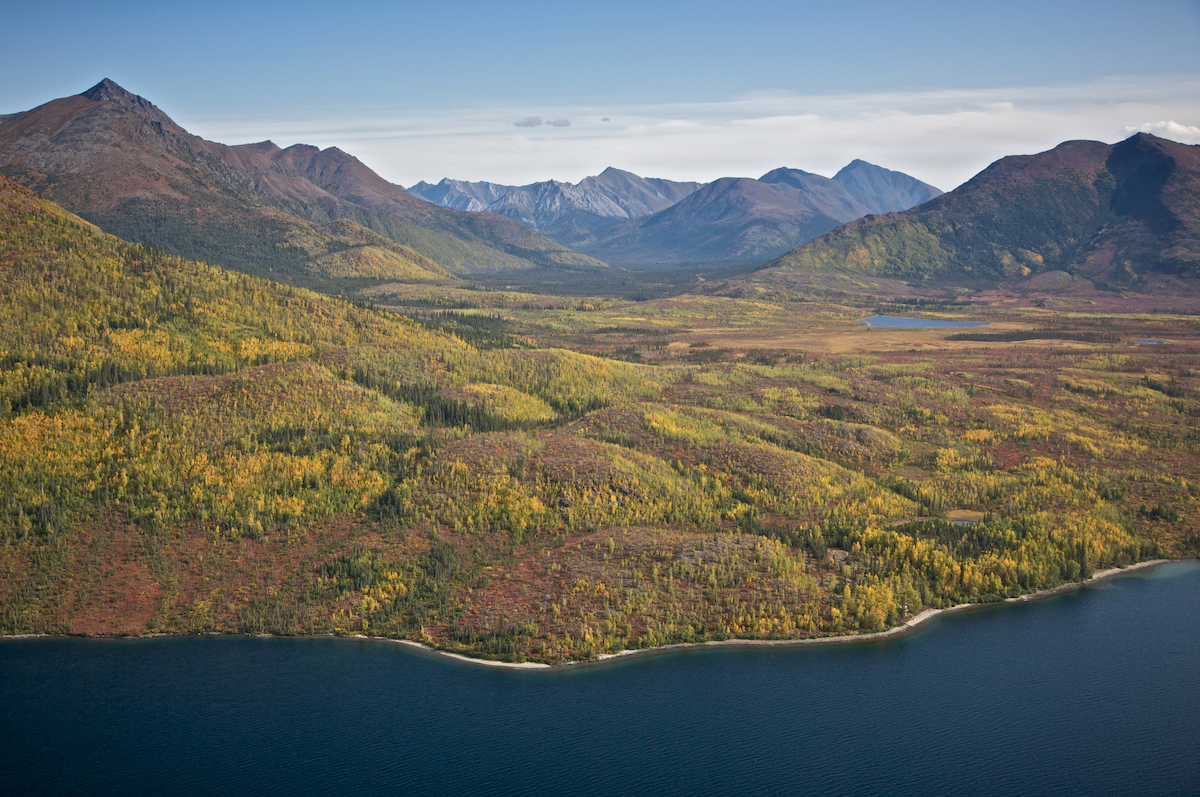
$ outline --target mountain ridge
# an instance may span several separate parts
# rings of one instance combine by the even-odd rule
[[[166,251],[280,279],[303,282],[306,277],[318,278],[311,264],[341,243],[313,228],[341,219],[359,224],[451,272],[573,265],[603,267],[599,262],[573,252],[508,219],[490,214],[465,214],[431,205],[381,178],[358,159],[333,146],[324,150],[302,143],[283,149],[269,141],[232,146],[204,140],[187,132],[149,101],[106,79],[79,95],[52,101],[0,121],[0,171],[122,238],[153,244]]]
[[[586,177],[576,184],[553,180],[519,186],[445,179],[434,185],[422,182],[410,187],[409,192],[443,206],[468,211],[489,211],[511,218],[540,231],[558,227],[592,227],[645,215],[665,209],[699,188],[703,184],[641,177],[631,172],[609,167],[598,175]]]
[[[840,180],[782,166],[757,179],[728,177],[709,183],[663,211],[596,231],[592,238],[574,241],[575,249],[613,264],[664,267],[717,262],[742,263],[766,261],[843,224],[884,208],[909,207],[908,203],[938,196],[942,192],[907,175],[858,161],[839,172]],[[882,194],[875,191],[880,185],[888,188]]]
[[[768,269],[838,270],[923,279],[941,277],[1011,281],[1050,271],[1063,271],[1103,283],[1132,284],[1153,270],[1185,275],[1200,274],[1200,148],[1140,133],[1114,145],[1091,141],[1069,141],[1043,153],[1002,158],[953,191],[908,211],[860,219],[823,235],[774,260]]]

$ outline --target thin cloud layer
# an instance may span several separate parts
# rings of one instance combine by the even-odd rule
[[[522,128],[532,128],[544,125],[561,128],[568,127],[572,124],[569,119],[560,119],[547,121],[543,122],[541,118],[537,116],[529,116],[513,123],[514,126]]]
[[[706,181],[725,176],[758,176],[781,165],[831,175],[855,157],[904,172],[949,191],[1002,156],[1044,151],[1068,139],[1089,139],[1114,142],[1140,130],[1187,143],[1200,143],[1200,77],[1103,79],[1086,83],[1020,88],[847,95],[800,95],[760,91],[721,102],[569,108],[570,117],[547,122],[548,114],[523,117],[508,107],[482,107],[349,118],[271,120],[179,119],[181,124],[207,138],[234,144],[262,140],[336,146],[352,153],[388,179],[404,185],[448,177],[519,185],[550,178],[574,182],[611,165],[647,176]]]

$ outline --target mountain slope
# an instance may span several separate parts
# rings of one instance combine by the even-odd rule
[[[466,214],[428,204],[384,180],[359,161],[341,150],[298,145],[283,150],[270,142],[229,147],[190,135],[151,103],[106,79],[81,95],[57,100],[0,121],[0,171],[123,238],[155,244],[163,250],[297,282],[319,270],[312,262],[345,246],[320,226],[339,219],[354,222],[411,251],[410,265],[420,267],[422,257],[448,272],[570,264],[599,265],[507,219],[488,214]]]
[[[576,185],[552,180],[521,186],[509,186],[485,182],[470,182],[446,179],[435,185],[422,182],[408,189],[414,194],[441,205],[467,211],[488,211],[509,217],[538,230],[566,227],[591,227],[650,214],[671,206],[700,187],[701,183],[672,181],[658,178],[646,178],[610,167],[599,175],[586,177]]]
[[[1126,284],[1153,269],[1192,275],[1200,269],[1200,147],[1180,144],[1141,133],[1113,146],[1091,141],[1070,141],[1039,155],[1004,157],[956,190],[905,212],[864,218],[833,231],[779,258],[772,266],[779,269],[846,270],[917,278],[939,276],[1008,281],[1043,272],[1061,270],[1099,280]],[[769,272],[761,272],[756,279],[770,279]]]
[[[936,189],[904,175],[857,161],[841,171],[840,181],[795,169],[779,168],[756,180],[745,178],[723,178],[703,187],[671,207],[653,215],[597,231],[595,239],[577,242],[576,249],[612,263],[665,266],[694,263],[763,261],[882,206],[888,206],[939,193]]]

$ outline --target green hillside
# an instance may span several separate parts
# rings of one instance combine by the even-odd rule
[[[560,662],[633,647],[740,637],[791,639],[885,629],[927,607],[1006,597],[1084,577],[1095,569],[1194,549],[1195,461],[1160,417],[1196,414],[1196,378],[1185,354],[1168,377],[1107,373],[1108,360],[1081,354],[1066,388],[1051,380],[1046,400],[946,386],[951,369],[978,368],[966,356],[935,367],[919,358],[801,357],[654,366],[604,359],[477,328],[472,344],[446,331],[329,297],[182,259],[111,237],[6,179],[0,182],[0,633],[140,634],[149,632],[362,633],[413,639],[475,655]],[[1178,466],[1173,476],[1145,469],[1151,444]],[[1148,419],[1145,428],[1119,425],[1133,405]],[[953,509],[982,521],[966,528],[950,524]]]

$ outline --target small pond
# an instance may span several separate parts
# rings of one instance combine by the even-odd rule
[[[860,320],[873,327],[912,328],[938,328],[975,327],[988,325],[987,322],[977,322],[955,321],[902,317],[882,315],[876,315]]]

